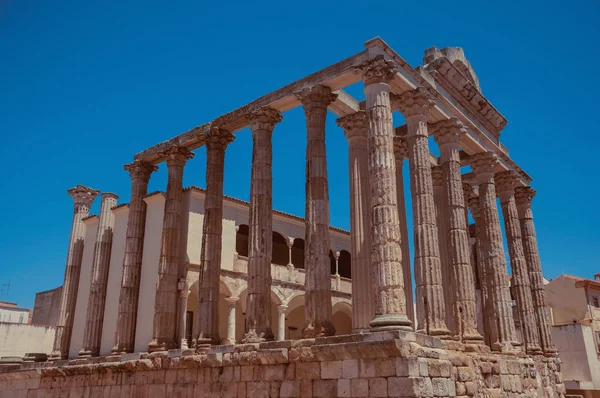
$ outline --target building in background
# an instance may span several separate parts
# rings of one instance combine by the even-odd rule
[[[57,323],[60,306],[60,301],[62,290],[62,286],[61,286],[54,289],[36,293],[32,319],[32,325],[43,325],[55,327]]]
[[[16,303],[8,302],[4,301],[0,301],[0,323],[8,323],[29,324],[31,321],[31,310],[24,308],[19,308]]]
[[[596,273],[593,280],[564,274],[548,282],[545,288],[553,319],[553,335],[562,363],[562,371],[567,394],[580,394],[586,397],[600,397],[600,273]]]

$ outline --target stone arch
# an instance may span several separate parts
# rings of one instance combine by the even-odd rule
[[[277,232],[273,230],[272,237],[272,252],[271,263],[273,264],[285,266],[288,264],[289,250],[287,244],[287,240],[284,236]]]
[[[338,261],[338,271],[341,277],[349,278],[350,280],[351,276],[351,253],[346,250],[342,250],[341,249],[340,254]]]
[[[291,297],[288,302],[288,308],[286,316],[286,323],[285,338],[294,340],[302,338],[302,329],[304,328],[305,318],[305,297],[304,293],[298,293]]]
[[[292,263],[295,268],[303,269],[305,268],[304,263],[304,253],[305,243],[304,239],[300,238],[295,238],[292,248]]]
[[[240,257],[241,256],[248,257],[249,230],[249,228],[247,224],[242,224],[238,226],[236,234],[236,251]]]
[[[351,304],[346,301],[339,301],[333,305],[332,310],[332,322],[336,330],[336,335],[351,334],[352,330],[352,309]]]

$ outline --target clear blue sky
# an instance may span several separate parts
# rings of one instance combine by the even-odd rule
[[[35,292],[62,285],[73,204],[65,190],[79,183],[120,194],[120,203],[129,200],[130,180],[122,165],[131,161],[133,154],[245,104],[262,95],[362,50],[364,41],[379,35],[414,67],[420,64],[427,47],[462,46],[480,79],[484,95],[510,120],[501,137],[514,160],[535,179],[534,211],[545,275],[552,278],[563,272],[590,277],[599,270],[599,235],[598,118],[600,83],[597,72],[600,8],[598,0],[505,2],[391,1],[368,6],[368,2],[250,2],[145,1],[103,2],[0,0],[0,131],[3,148],[1,162],[3,190],[0,201],[3,216],[0,225],[0,283],[11,283],[10,294],[0,297],[31,308]],[[304,214],[304,120],[301,108],[286,113],[274,134],[274,208],[300,215]],[[332,224],[349,228],[347,144],[331,113],[327,138]],[[242,130],[228,150],[224,193],[244,199],[249,197],[251,138],[248,130]],[[185,185],[205,185],[205,149],[199,149],[185,171]],[[167,184],[164,164],[153,176],[149,190],[163,190]],[[98,212],[99,200],[91,210]]]

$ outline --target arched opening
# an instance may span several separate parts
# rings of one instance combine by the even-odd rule
[[[271,263],[274,264],[285,266],[288,264],[289,251],[286,239],[279,233],[274,231],[272,234],[273,239],[272,246],[272,256]]]
[[[340,335],[351,334],[352,330],[352,313],[351,304],[344,302],[338,302],[333,306],[332,311],[332,322],[336,330],[336,335]]]
[[[248,225],[241,224],[243,225],[239,225],[236,235],[236,252],[241,256],[248,257],[249,229]]]
[[[304,262],[304,240],[300,238],[296,238],[292,247],[292,263],[295,268],[305,269]]]
[[[288,309],[286,319],[285,338],[290,340],[301,339],[305,321],[305,296],[301,294],[291,299],[288,304]]]
[[[351,277],[351,256],[349,252],[345,250],[341,250],[343,251],[340,251],[340,256],[338,260],[338,268],[340,276],[346,278],[350,279]]]
[[[335,256],[332,250],[330,250],[329,253],[330,265],[330,269],[331,275],[335,275],[336,273],[336,261]]]

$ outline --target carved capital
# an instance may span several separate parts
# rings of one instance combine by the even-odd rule
[[[520,181],[515,172],[511,170],[501,172],[495,174],[494,179],[496,187],[497,196],[501,199],[501,203],[502,202],[509,199],[515,193],[515,189],[518,185]]]
[[[251,125],[251,129],[253,132],[257,130],[267,130],[271,132],[273,131],[275,124],[281,122],[282,118],[282,114],[277,110],[273,108],[266,106],[262,107],[250,112],[246,116],[248,120]]]
[[[239,297],[235,296],[230,296],[232,297],[226,297],[225,300],[229,305],[234,305],[239,301]]]
[[[161,155],[165,158],[168,167],[174,166],[178,166],[183,167],[188,159],[194,158],[194,153],[188,150],[187,148],[175,145],[164,151]]]
[[[109,192],[105,192],[101,194],[101,197],[102,201],[112,199],[116,201],[117,201],[119,197],[114,193]]]
[[[215,150],[224,151],[229,144],[235,140],[235,136],[227,130],[217,127],[211,127],[210,132],[206,135],[205,140],[206,146],[208,150]]]
[[[494,174],[494,169],[498,161],[497,155],[493,152],[489,151],[487,152],[477,153],[471,157],[471,166],[473,173],[474,173],[479,184],[489,182],[493,180]]]
[[[452,118],[435,123],[429,125],[428,131],[432,134],[434,134],[434,138],[440,147],[451,145],[457,147],[462,136],[466,134],[466,128],[462,122],[453,116]]]
[[[515,190],[515,196],[516,202],[518,206],[531,206],[532,200],[536,194],[535,190],[529,186],[524,187],[517,187]]]
[[[401,160],[408,157],[408,144],[405,138],[403,137],[398,136],[394,136],[393,141],[394,139],[394,153],[396,157],[397,160]]]
[[[337,125],[343,129],[345,136],[349,139],[357,137],[367,137],[367,123],[365,111],[361,110],[339,118],[336,121]]]
[[[430,108],[435,105],[435,100],[425,87],[417,87],[416,89],[405,92],[399,95],[394,97],[394,103],[400,110],[405,117],[417,116],[416,115],[426,116]]]
[[[290,248],[292,248],[294,244],[295,238],[291,237],[288,237],[287,242],[286,241],[288,248],[292,249]]]
[[[330,88],[321,84],[318,84],[310,88],[305,88],[300,91],[295,93],[296,97],[300,100],[306,110],[310,110],[312,108],[319,108],[326,109],[329,105],[335,101],[338,96],[337,94],[333,94]]]
[[[383,55],[377,55],[375,58],[365,61],[355,69],[355,72],[360,73],[362,72],[362,80],[365,85],[369,85],[375,83],[388,83],[394,77],[398,70],[392,60],[386,60]]]
[[[149,179],[152,172],[158,170],[158,167],[154,165],[138,160],[134,160],[132,163],[124,165],[124,169],[128,171],[132,180],[140,179],[147,182]]]
[[[442,166],[432,166],[431,169],[432,183],[434,187],[440,187],[440,189],[443,185],[443,173]]]
[[[96,198],[101,192],[93,189],[80,184],[75,187],[66,191],[72,197],[76,209],[81,207],[85,207],[89,208]]]
[[[463,181],[462,183],[463,193],[465,200],[467,204],[470,209],[474,219],[478,218],[480,208],[479,205],[479,198],[478,193],[474,187],[470,183]]]

